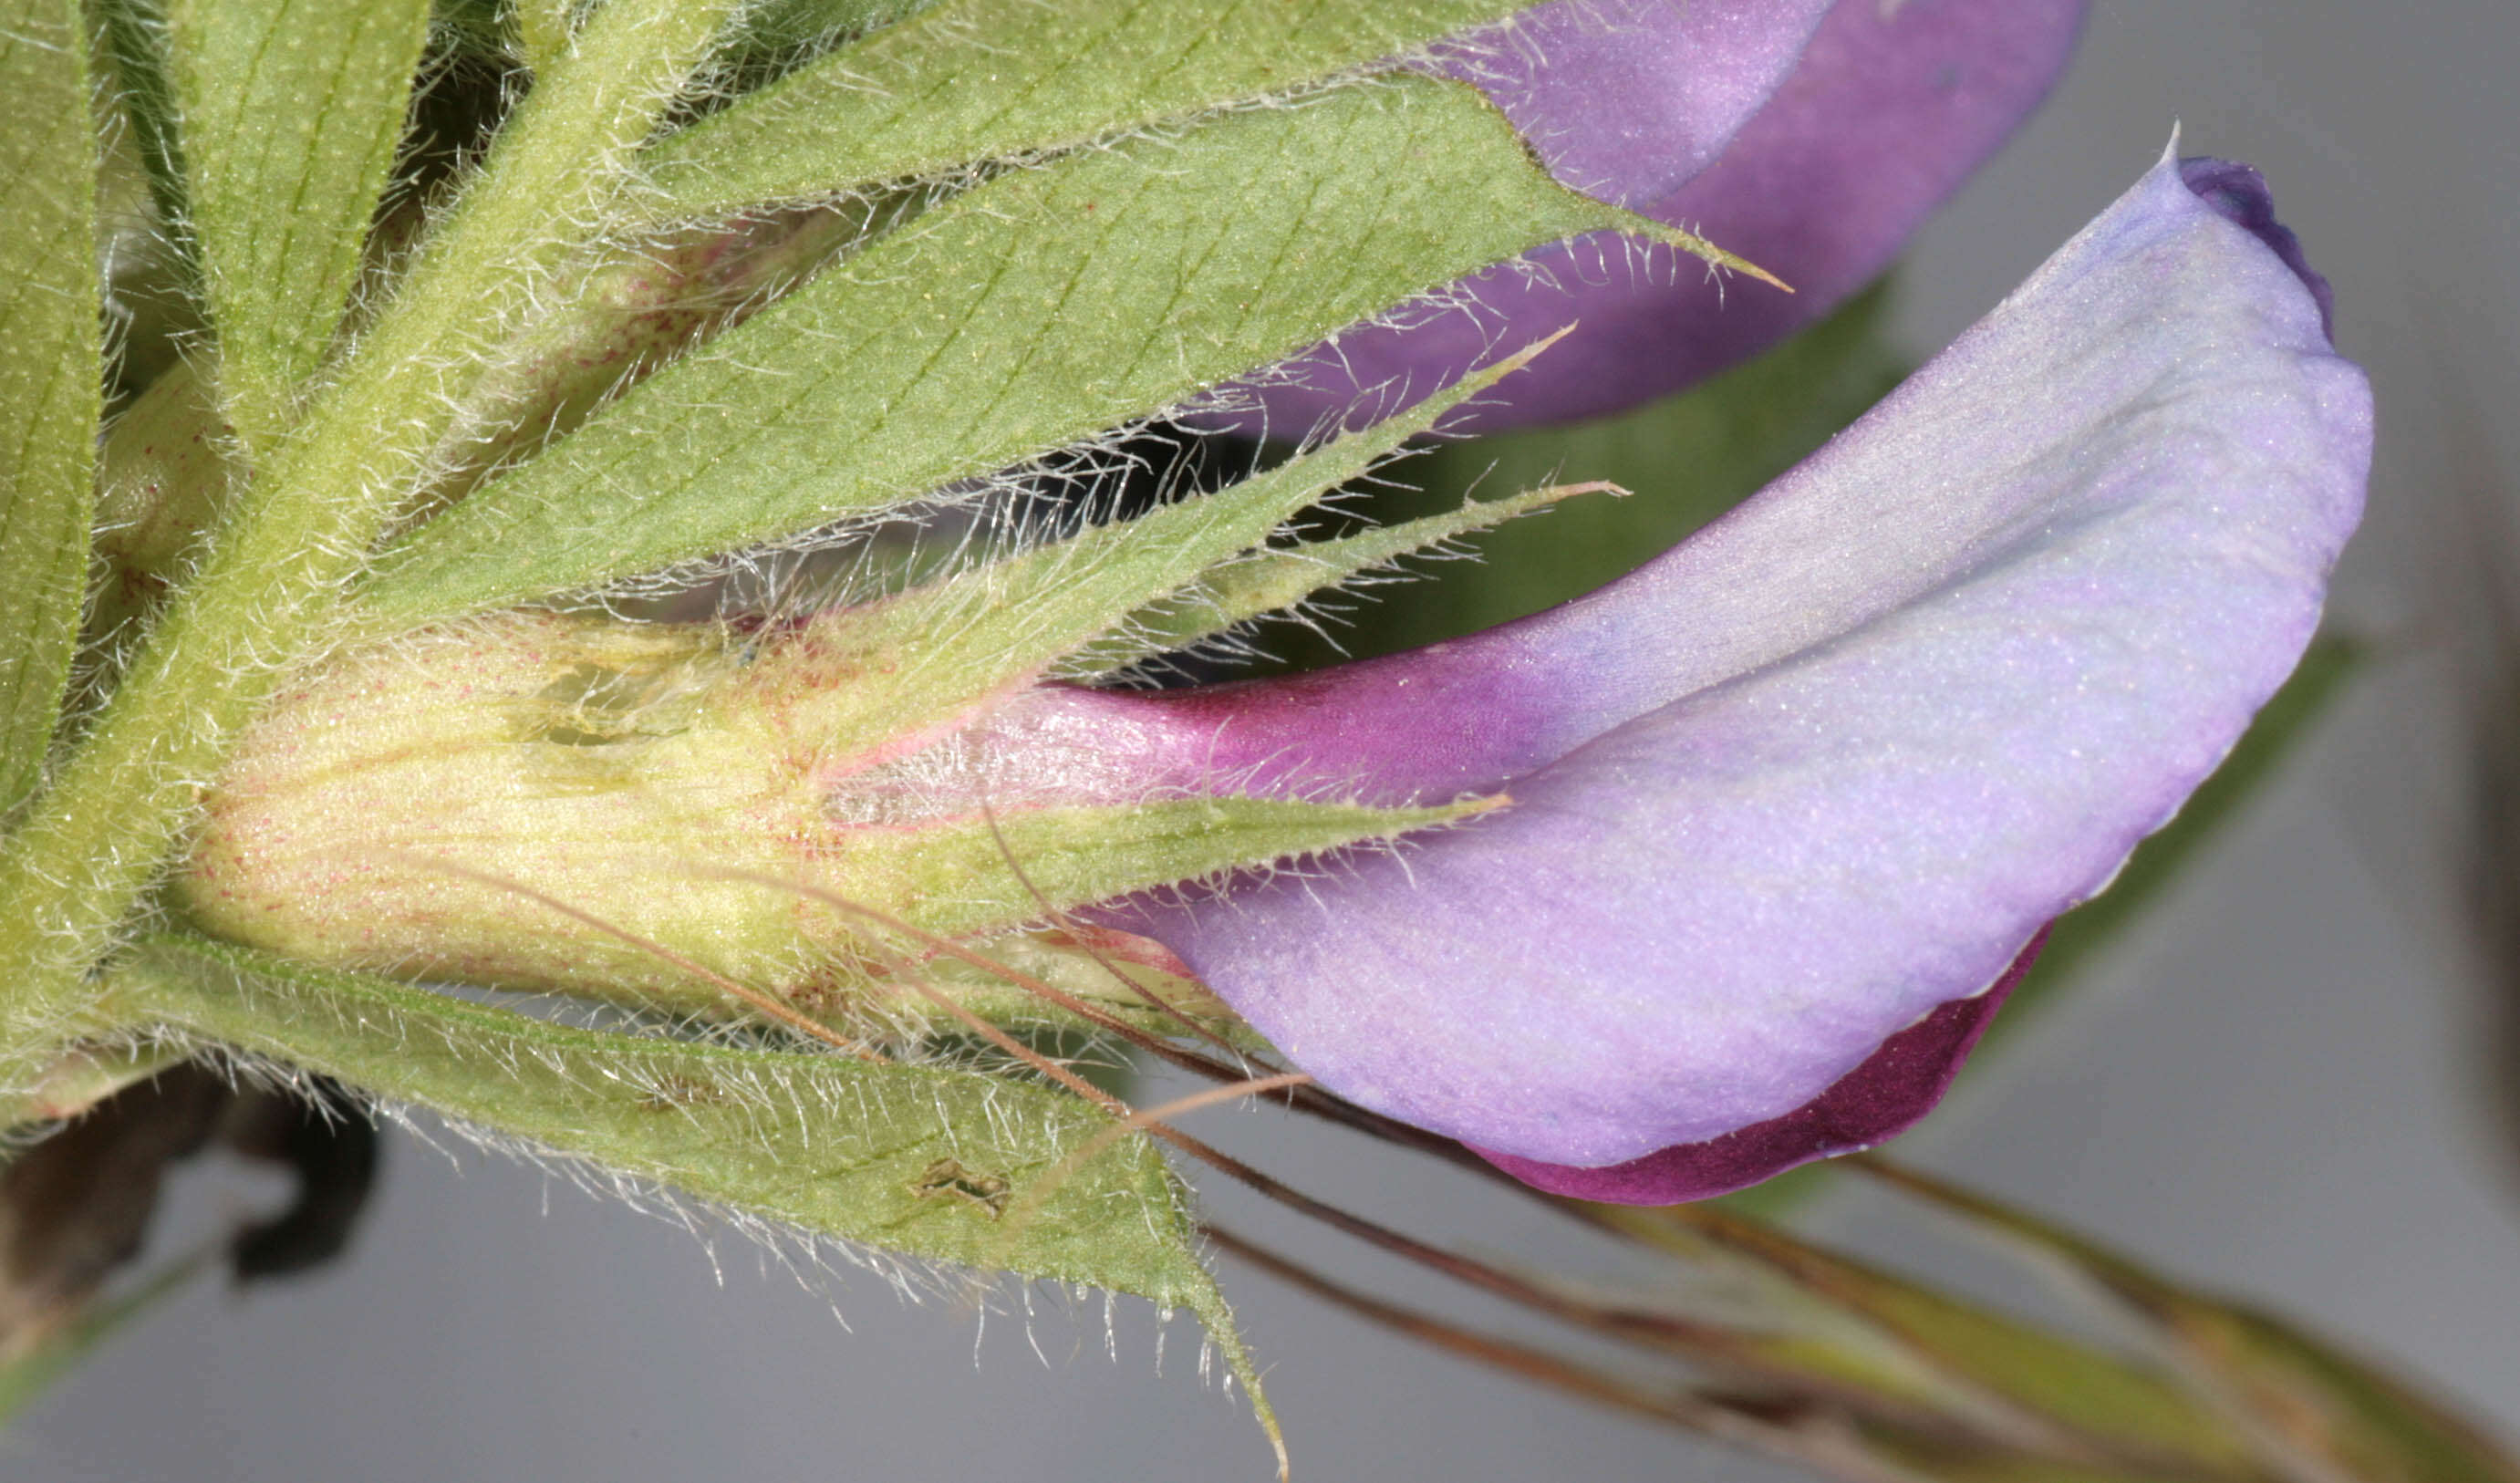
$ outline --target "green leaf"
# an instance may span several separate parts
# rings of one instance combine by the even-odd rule
[[[1468,87],[1413,78],[1336,92],[1306,108],[1227,114],[1174,141],[1087,154],[1002,177],[926,215],[652,380],[549,452],[421,529],[365,596],[370,620],[384,629],[585,588],[915,500],[956,480],[984,477],[1282,358],[1355,321],[1534,245],[1603,227],[1683,239],[1548,180],[1501,114]]]
[[[935,0],[758,0],[736,17],[737,39],[746,62],[775,64],[826,47],[837,40],[925,10]],[[537,52],[526,21],[507,0],[435,0],[435,23],[454,44],[478,55],[511,52],[529,62]],[[581,8],[564,0],[528,0],[533,9],[576,12]],[[550,32],[549,21],[533,21],[530,29]]]
[[[176,129],[176,102],[166,55],[166,25],[161,0],[90,0],[98,37],[97,59],[112,93],[116,121],[130,130],[132,152],[144,177],[155,219],[151,226],[162,234],[176,279],[189,291],[197,266]]]
[[[973,162],[1042,155],[1242,101],[1282,97],[1513,13],[1525,0],[1384,0],[1372,4],[1233,0],[1091,0],[1048,6],[1036,0],[955,0],[829,56],[659,144],[650,155],[668,216],[712,216],[761,202],[793,201],[948,173]]]
[[[1197,583],[1208,570],[1264,542],[1281,525],[1341,484],[1357,478],[1452,410],[1527,365],[1545,345],[1511,357],[1373,427],[1307,451],[1223,489],[960,572],[876,604],[832,615],[819,643],[793,646],[800,664],[829,677],[802,714],[822,736],[890,739],[922,733],[1025,681],[1128,622],[1135,610]],[[934,645],[938,632],[955,635],[950,648]]]
[[[150,938],[112,981],[115,1011],[338,1078],[390,1102],[424,1106],[614,1175],[652,1183],[751,1217],[905,1256],[1132,1293],[1198,1315],[1275,1435],[1266,1401],[1213,1279],[1200,1264],[1187,1195],[1145,1135],[1122,1136],[1070,1169],[1061,1162],[1114,1124],[1108,1115],[1068,1093],[980,1072],[604,1033],[562,1026],[369,977],[325,972],[190,937]],[[1055,1190],[1034,1187],[1053,1172],[1062,1177]]]
[[[46,1029],[95,991],[87,973],[107,954],[238,735],[292,662],[333,640],[341,594],[427,465],[484,346],[546,283],[549,270],[585,243],[590,215],[620,187],[623,163],[712,51],[727,0],[610,0],[588,17],[566,67],[541,82],[508,121],[492,158],[445,216],[392,301],[308,409],[305,421],[238,492],[216,541],[153,625],[116,687],[0,858],[0,958],[16,976],[0,988],[0,1060],[39,1057]]]
[[[103,388],[100,291],[95,256],[96,150],[85,63],[86,35],[71,0],[9,0],[0,34],[0,814],[22,801],[38,781],[62,701],[78,630],[93,495],[95,444]]]
[[[191,211],[220,352],[219,378],[225,414],[251,446],[264,446],[287,427],[296,384],[311,373],[333,339],[358,268],[366,229],[386,180],[428,24],[428,0],[173,0],[169,16],[170,49]]]

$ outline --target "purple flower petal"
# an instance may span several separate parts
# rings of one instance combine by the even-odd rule
[[[1726,132],[1707,104],[1742,102],[1740,87],[1698,88],[1695,77],[1752,77],[1793,17],[1783,6],[1768,28],[1688,34],[1698,55],[1683,62],[1681,27],[1659,20],[1631,40],[1639,57],[1670,58],[1675,142],[1659,153],[1635,137],[1650,112],[1637,101],[1644,72],[1622,69],[1604,86],[1602,111],[1580,107],[1600,56],[1572,48],[1515,120],[1563,160],[1559,176],[1584,189],[1601,185],[1636,210],[1697,231],[1791,283],[1792,295],[1747,282],[1718,282],[1666,248],[1633,249],[1616,238],[1584,238],[1454,286],[1467,303],[1408,326],[1361,328],[1292,363],[1297,382],[1265,390],[1266,426],[1292,434],[1348,412],[1359,401],[1377,414],[1430,393],[1470,370],[1578,320],[1583,327],[1531,376],[1501,387],[1475,426],[1485,428],[1601,416],[1667,394],[1755,354],[1823,315],[1881,273],[1924,217],[2002,144],[2051,88],[2080,29],[2085,0],[1838,0],[1778,90],[1708,162],[1703,143]],[[1617,165],[1620,151],[1637,150],[1649,164]]]
[[[2295,662],[2316,626],[2329,566],[2360,516],[2371,428],[2366,382],[2329,348],[2313,290],[2267,241],[2189,189],[2166,159],[1978,326],[1820,454],[1700,535],[1589,598],[1462,642],[1311,676],[1170,697],[1045,697],[1037,723],[1097,737],[1097,763],[1164,786],[1301,790],[1332,784],[1389,801],[1505,786],[1514,805],[1403,848],[1138,914],[1135,920],[1326,1085],[1375,1109],[1518,1158],[1596,1168],[1720,1137],[1802,1108],[1940,1005],[1986,991],[2046,921],[2094,892],[2219,761]]]
[[[2323,332],[2333,340],[2333,289],[2327,280],[2309,265],[2298,237],[2275,217],[2271,194],[2260,172],[2251,166],[2208,157],[2195,157],[2181,161],[2182,176],[2188,188],[2228,218],[2257,236],[2304,282],[2319,308]]]
[[[2032,966],[2045,939],[2044,931],[1984,994],[1944,1004],[1915,1024],[1894,1035],[1858,1067],[1798,1109],[1707,1142],[1670,1146],[1627,1163],[1592,1168],[1545,1163],[1473,1146],[1472,1150],[1522,1182],[1552,1193],[1614,1204],[1671,1204],[1711,1198],[1744,1189],[1803,1164],[1878,1146],[1912,1126],[1938,1103],[1991,1021]]]
[[[1488,93],[1533,145],[1557,179],[1608,202],[1643,209],[1671,195],[1708,165],[1792,71],[1832,0],[1633,0],[1606,8],[1587,0],[1557,0],[1517,17],[1507,47],[1466,60],[1448,69]]]

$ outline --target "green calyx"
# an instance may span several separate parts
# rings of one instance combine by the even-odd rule
[[[882,607],[832,613],[793,633],[749,636],[720,624],[661,625],[537,613],[478,621],[345,657],[280,697],[215,791],[176,893],[195,926],[304,962],[726,1012],[742,1008],[725,985],[735,982],[870,1031],[933,1011],[915,979],[940,938],[982,944],[1066,911],[1139,891],[1333,851],[1461,820],[1488,803],[1400,809],[1160,790],[976,725],[906,736],[798,681],[795,651],[818,660],[819,683],[845,690],[851,681],[828,662],[861,613],[879,621]],[[866,723],[854,732],[828,724],[834,710]]]

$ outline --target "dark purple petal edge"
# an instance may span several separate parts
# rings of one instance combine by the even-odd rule
[[[1938,1104],[1998,1011],[2033,966],[2048,935],[2044,929],[1990,988],[1976,997],[1947,1003],[1885,1042],[1875,1054],[1810,1102],[1792,1111],[1708,1142],[1671,1146],[1627,1162],[1598,1168],[1553,1164],[1467,1145],[1473,1152],[1524,1183],[1553,1194],[1608,1203],[1665,1205],[1712,1198],[1753,1186],[1806,1163],[1873,1147],[1908,1129]]]
[[[2189,157],[2179,161],[2182,178],[2191,192],[2227,218],[2253,234],[2279,257],[2302,281],[2318,307],[2323,330],[2332,345],[2334,341],[2334,294],[2329,281],[2311,266],[2297,235],[2277,218],[2272,194],[2261,172],[2251,165],[2209,157]]]

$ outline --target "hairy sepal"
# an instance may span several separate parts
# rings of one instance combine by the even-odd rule
[[[1167,653],[1211,642],[1269,614],[1287,612],[1331,590],[1418,555],[1442,555],[1454,543],[1583,493],[1626,492],[1606,483],[1552,485],[1501,499],[1467,502],[1457,510],[1335,539],[1260,550],[1211,568],[1194,584],[1132,613],[1106,636],[1069,657],[1060,667],[1060,678],[1098,680]]]
[[[571,436],[410,536],[364,591],[363,619],[376,632],[600,585],[913,503],[960,481],[979,480],[1183,401],[1487,264],[1546,242],[1603,228],[1677,241],[1671,230],[1562,188],[1541,171],[1506,119],[1472,89],[1420,77],[1337,90],[1300,109],[1229,113],[1173,137],[1083,154],[1003,176],[925,214],[628,393]],[[1691,237],[1683,244],[1716,261],[1732,261]]]
[[[1123,1135],[1073,1165],[1065,1161],[1113,1126],[1110,1115],[1062,1091],[954,1067],[864,1061],[826,1054],[744,1049],[574,1029],[369,977],[329,972],[197,939],[168,934],[147,940],[111,981],[117,1011],[215,1046],[336,1078],[396,1107],[423,1107],[584,1168],[603,1184],[623,1181],[706,1202],[770,1236],[790,1229],[890,1256],[1100,1287],[1192,1311],[1247,1389],[1264,1426],[1276,1427],[1221,1292],[1199,1261],[1189,1197],[1144,1134]]]
[[[942,177],[989,161],[1037,157],[1233,105],[1282,99],[1467,28],[1506,19],[1524,0],[1408,0],[1363,5],[1254,5],[1242,0],[1175,0],[1151,7],[1133,0],[1097,0],[1050,6],[1031,0],[955,0],[837,51],[659,143],[648,153],[650,167],[662,192],[654,208],[675,218],[717,215],[748,206],[863,191],[892,181]]]

